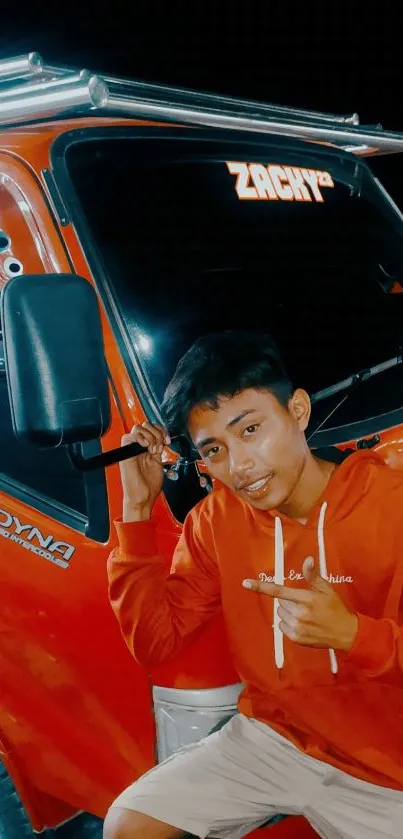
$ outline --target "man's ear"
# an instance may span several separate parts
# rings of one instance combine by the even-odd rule
[[[298,388],[294,392],[288,404],[288,409],[298,425],[300,430],[303,432],[307,429],[311,414],[311,404],[309,396],[305,390]]]

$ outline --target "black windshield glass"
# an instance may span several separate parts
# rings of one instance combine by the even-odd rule
[[[374,189],[365,170],[354,180],[352,163],[339,164],[340,177],[308,174],[328,170],[319,158],[313,163],[312,152],[251,151],[240,146],[225,149],[199,143],[115,139],[73,144],[66,153],[68,170],[97,251],[145,373],[159,401],[178,360],[198,336],[208,332],[234,328],[270,331],[276,340],[294,382],[312,393],[354,372],[392,357],[402,342],[403,295],[390,293],[396,281],[403,280],[402,234],[373,199]],[[365,392],[347,402],[338,421],[348,422],[403,406],[403,378],[401,366],[364,385]],[[254,180],[246,164],[259,163]],[[272,177],[269,184],[262,174],[264,168]]]

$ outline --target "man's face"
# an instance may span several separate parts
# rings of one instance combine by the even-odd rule
[[[246,389],[233,397],[220,399],[217,411],[205,405],[196,406],[190,413],[188,427],[191,438],[202,457],[211,476],[219,480],[253,507],[266,511],[280,507],[290,498],[301,476],[308,452],[304,432],[309,422],[310,404],[308,395],[302,390],[295,391],[287,407],[283,407],[271,393],[265,390]]]

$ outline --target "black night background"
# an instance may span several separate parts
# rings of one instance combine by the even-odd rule
[[[377,3],[372,11],[368,3],[343,4],[329,3],[250,2],[241,4],[195,0],[188,2],[131,2],[127,0],[79,2],[71,0],[63,3],[35,2],[3,6],[3,16],[0,34],[0,58],[38,50],[46,63],[61,63],[106,73],[305,108],[337,113],[359,113],[362,124],[381,124],[386,128],[403,131],[402,79],[402,37],[398,2]],[[403,206],[403,177],[400,155],[375,164],[392,196]]]

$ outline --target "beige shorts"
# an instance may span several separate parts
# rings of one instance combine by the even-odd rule
[[[144,775],[120,795],[112,806],[140,812],[203,839],[208,836],[224,839],[239,839],[278,814],[296,814],[305,816],[320,836],[327,839],[403,839],[403,793],[360,781],[326,764],[307,756],[287,740],[262,723],[238,714],[218,732],[182,749]]]

